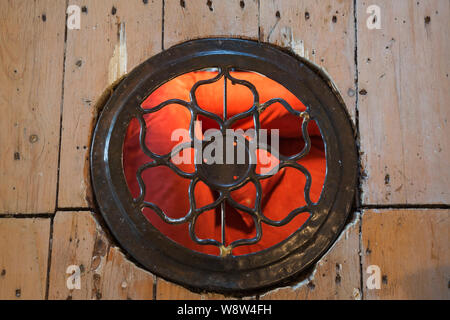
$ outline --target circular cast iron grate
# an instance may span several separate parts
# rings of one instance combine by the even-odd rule
[[[136,68],[123,80],[105,106],[96,127],[91,148],[91,170],[94,190],[99,207],[110,229],[123,248],[145,267],[156,274],[191,288],[228,293],[247,293],[275,286],[290,279],[313,264],[330,246],[342,229],[352,204],[356,182],[357,166],[356,148],[351,123],[341,100],[331,88],[324,75],[304,61],[270,45],[239,39],[201,39],[180,44],[151,58]],[[261,127],[260,115],[274,104],[281,104],[289,114],[299,118],[304,145],[300,152],[287,156],[276,153],[279,163],[272,173],[261,175],[256,169],[256,154],[248,140],[230,142],[235,148],[244,150],[244,161],[227,164],[212,164],[197,158],[193,172],[184,172],[171,161],[173,156],[185,148],[195,150],[196,155],[205,150],[211,142],[200,139],[196,135],[194,122],[200,116],[214,120],[223,136],[222,146],[227,145],[225,132],[246,117],[252,118],[256,138]],[[281,220],[272,220],[263,212],[261,202],[262,193],[261,180],[269,178],[282,168],[293,168],[304,174],[306,182],[302,193],[306,204],[293,210]],[[189,133],[190,141],[181,145],[173,152],[161,156],[149,149],[146,143],[147,127],[145,116],[160,111],[169,105],[180,105],[190,112]],[[167,167],[183,178],[190,179],[188,194],[190,209],[180,218],[169,217],[157,204],[147,201],[143,171],[157,167]],[[191,87],[189,100],[169,99],[151,108],[142,108],[143,102],[162,85],[183,74],[208,68],[218,70],[215,77],[197,82]],[[311,144],[307,126],[310,121],[317,123],[325,146],[326,174],[322,192],[317,202],[310,199],[311,174],[300,162],[310,152]],[[140,123],[139,146],[150,160],[139,167],[135,175],[139,185],[139,195],[132,196],[124,172],[123,150],[127,129],[134,118]],[[257,89],[250,81],[234,78],[234,70],[243,70],[257,73],[276,81],[288,90],[307,107],[302,111],[296,110],[285,99],[277,97],[262,102]],[[262,239],[262,225],[282,227],[305,211],[311,215],[299,229],[279,243],[261,251],[240,255],[232,254],[236,248],[256,244]],[[171,240],[143,215],[144,209],[151,209],[165,223],[171,225],[187,224],[191,239],[198,245],[218,247],[220,253],[216,256],[195,251]],[[225,240],[226,210],[228,205],[251,216],[256,231],[253,238],[230,241]],[[223,118],[197,105],[195,92],[200,86],[216,82],[224,78],[224,103]],[[247,87],[253,95],[253,105],[246,111],[227,118],[227,81]],[[196,221],[205,211],[220,208],[222,239],[200,239],[195,232]],[[256,187],[256,200],[252,209],[234,200],[230,193],[251,182]],[[199,182],[203,182],[217,194],[214,202],[201,208],[195,205],[194,188]],[[268,145],[257,142],[256,149],[274,152]]]

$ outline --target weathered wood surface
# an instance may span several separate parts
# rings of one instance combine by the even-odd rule
[[[118,248],[111,244],[90,212],[59,212],[55,215],[53,229],[53,243],[51,261],[49,295],[49,299],[153,299],[153,275],[137,266],[126,258]],[[69,290],[67,286],[67,280],[70,274],[66,273],[67,268],[72,265],[79,266],[81,273],[81,288]]]
[[[65,5],[63,1],[55,2],[50,0],[36,1],[19,0],[21,1],[0,1],[0,176],[0,213],[54,213],[56,200],[61,99],[65,18]]]
[[[303,300],[326,299],[346,300],[353,299],[361,300],[360,275],[360,257],[359,253],[360,243],[359,237],[360,223],[359,215],[349,224],[332,247],[317,263],[312,273],[308,278],[293,286],[276,289],[261,296],[261,300]]]
[[[124,1],[95,1],[79,0],[70,2],[86,9],[81,14],[81,30],[67,30],[67,44],[65,66],[64,95],[60,173],[59,207],[85,207],[92,206],[88,157],[92,131],[96,121],[97,111],[94,106],[104,90],[118,78],[161,50],[162,26],[162,0],[149,1],[145,4],[142,0]]]
[[[320,66],[328,73],[344,99],[349,113],[354,120],[356,94],[355,77],[356,73],[355,62],[355,38],[353,1],[335,1],[331,0],[321,1],[310,0],[304,1],[290,1],[269,0],[260,2],[260,41],[269,42],[285,47],[291,48],[297,54]]]
[[[450,119],[450,82],[449,78],[450,64],[449,54],[450,44],[447,30],[450,30],[450,2],[441,0],[419,1],[402,0],[394,1],[383,0],[367,1],[357,0],[358,18],[358,54],[359,88],[362,93],[359,97],[359,117],[363,173],[364,180],[362,186],[364,204],[450,204],[450,183],[450,127],[448,123]],[[370,30],[366,27],[367,13],[367,5],[377,4],[381,10],[381,30]]]
[[[26,219],[2,218],[0,221],[0,299],[45,299],[47,279],[47,269],[49,249],[50,219],[39,218]]]
[[[165,1],[164,48],[166,49],[175,44],[185,41],[202,37],[225,36],[233,36],[257,39],[258,35],[258,1],[254,0],[238,1],[240,0],[221,1],[190,0],[186,1]]]
[[[157,278],[156,295],[156,300],[232,300],[236,299],[235,297],[225,296],[221,294],[215,293],[206,293],[208,292],[200,293],[196,293],[189,290],[181,286],[165,280],[161,278]],[[250,296],[246,297],[242,297],[241,299],[246,300],[254,300],[257,296]]]
[[[156,300],[201,300],[202,298],[201,294],[194,293],[187,289],[183,287],[173,283],[164,280],[164,279],[157,277],[156,296]]]
[[[362,219],[362,256],[364,296],[365,299],[450,299],[450,291],[448,287],[450,271],[449,233],[450,227],[450,210],[431,210],[417,209],[415,210],[368,210],[364,212]],[[378,265],[382,274],[381,289],[367,289],[367,278],[371,275],[366,273],[367,267],[371,265]]]

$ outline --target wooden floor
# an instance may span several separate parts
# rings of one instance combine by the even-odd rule
[[[450,95],[449,91],[450,51],[450,2],[446,0],[349,0],[345,1],[215,0],[126,0],[76,0],[64,1],[42,0],[2,0],[0,7],[0,299],[220,299],[224,296],[212,294],[196,294],[152,275],[133,264],[109,238],[94,207],[89,174],[89,145],[97,114],[96,102],[111,83],[151,56],[177,43],[194,38],[213,36],[235,36],[273,43],[290,48],[299,55],[322,67],[331,77],[345,102],[358,134],[361,165],[360,195],[355,216],[333,247],[318,263],[313,273],[303,282],[248,299],[383,299],[426,298],[449,299],[450,256],[448,247],[450,224]],[[66,10],[69,3],[81,7],[81,30],[71,30],[66,27]],[[69,290],[66,285],[68,265],[81,265],[81,290]],[[366,271],[370,265],[378,265],[382,273],[381,289],[370,289],[366,283],[370,275]],[[368,5],[380,6],[381,29],[368,29]]]

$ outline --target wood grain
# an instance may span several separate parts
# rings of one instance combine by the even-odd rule
[[[25,219],[3,218],[0,221],[0,300],[6,299],[11,300],[16,299],[44,299],[46,294],[47,270],[49,247],[50,223],[50,219],[38,218],[40,219]]]
[[[93,207],[90,187],[89,164],[89,147],[92,133],[98,112],[94,106],[106,88],[125,72],[129,71],[161,50],[162,6],[162,0],[149,1],[145,4],[142,0],[127,1],[123,0],[92,1],[86,0],[79,0],[70,2],[86,8],[86,12],[81,14],[81,30],[68,30],[65,69],[63,119],[60,173],[59,207]]]
[[[450,204],[450,190],[447,185],[450,178],[450,133],[449,82],[450,60],[448,56],[450,44],[446,30],[450,30],[450,1],[431,0],[427,1],[364,1],[358,0],[358,53],[359,87],[362,93],[359,97],[359,113],[363,174],[364,179],[362,185],[364,204]],[[367,17],[366,10],[369,4],[379,5],[381,12],[381,30],[369,30],[366,26]]]
[[[240,0],[223,1],[189,0],[184,2],[184,8],[181,1],[165,1],[165,5],[164,46],[166,49],[177,43],[202,37],[224,36],[231,37],[233,36],[258,39],[258,2],[255,0],[245,0],[243,8]]]
[[[285,287],[276,289],[261,296],[261,300],[312,300],[317,299],[338,300],[361,299],[360,278],[359,236],[360,222],[359,216],[357,216],[352,223],[347,226],[338,239],[325,255],[318,261],[312,274],[310,277],[291,287]]]
[[[450,291],[448,287],[450,272],[450,253],[448,249],[450,224],[450,210],[369,210],[365,211],[362,220],[362,259],[363,271],[364,299],[450,299]],[[382,277],[381,289],[367,289],[367,280],[370,275],[366,271],[369,265],[377,265],[381,270]]]
[[[205,292],[201,293],[196,293],[189,290],[181,286],[158,277],[157,279],[156,294],[156,299],[159,300],[233,300],[237,299],[237,298],[216,293],[209,293]],[[251,296],[247,297],[243,297],[242,299],[247,300],[254,300],[256,296]]]
[[[158,276],[157,280],[156,293],[156,300],[201,300],[202,298],[201,294],[194,293],[187,289],[171,282],[166,281]]]
[[[50,275],[49,299],[153,299],[153,275],[137,266],[128,260],[118,248],[112,245],[90,212],[58,212],[55,217],[54,222],[53,244]],[[65,272],[70,265],[79,266],[81,273],[81,288],[69,290],[66,285],[67,279],[70,275]]]
[[[296,54],[309,60],[324,69],[330,76],[345,102],[350,115],[354,120],[356,94],[355,77],[356,73],[355,62],[355,38],[353,1],[335,1],[331,0],[321,1],[310,0],[304,1],[293,1],[268,0],[260,2],[260,40],[273,43],[284,47],[291,48]]]
[[[60,121],[60,109],[62,85],[65,12],[64,1],[55,2],[50,0],[36,1],[19,0],[21,1],[0,1],[0,8],[0,169],[0,213],[51,213],[55,211]]]

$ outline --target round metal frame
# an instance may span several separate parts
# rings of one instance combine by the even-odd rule
[[[99,208],[111,231],[122,247],[141,264],[155,274],[193,289],[240,294],[258,291],[273,287],[289,280],[313,264],[331,245],[343,227],[353,202],[357,173],[357,153],[351,121],[340,97],[332,89],[326,76],[306,61],[271,45],[248,40],[215,38],[189,41],[171,48],[147,60],[132,71],[120,84],[106,104],[102,111],[95,129],[91,150],[91,174],[94,191]],[[228,71],[232,68],[260,73],[283,85],[308,107],[305,112],[294,111],[282,98],[260,103],[257,91],[242,80],[234,79],[249,87],[254,95],[254,106],[243,116],[224,120],[199,108],[194,102],[175,101],[189,108],[192,114],[202,114],[217,120],[222,131],[237,120],[249,115],[255,118],[273,103],[279,102],[290,112],[303,118],[302,130],[305,141],[305,148],[300,154],[284,159],[288,166],[298,166],[294,162],[309,152],[309,139],[306,128],[307,123],[311,118],[317,122],[324,141],[327,165],[326,177],[322,193],[317,204],[307,200],[307,206],[300,208],[281,221],[272,221],[264,217],[256,205],[252,212],[255,222],[282,226],[300,212],[308,211],[311,215],[302,227],[282,242],[272,247],[252,254],[237,256],[229,254],[232,248],[220,243],[213,243],[221,248],[221,256],[213,256],[190,250],[167,238],[148,221],[141,211],[143,207],[150,207],[164,219],[164,214],[151,204],[144,202],[141,182],[141,196],[133,200],[125,179],[122,160],[123,145],[128,125],[133,118],[143,119],[142,114],[153,112],[141,108],[141,104],[153,91],[166,82],[182,74],[206,68],[219,68],[221,74],[232,78]],[[167,157],[154,154],[143,145],[144,129],[141,133],[141,148],[156,161],[147,167],[158,165],[170,165]],[[216,206],[225,201],[232,202],[226,190],[229,186],[215,185],[224,195],[212,205]],[[196,221],[196,210],[191,210],[184,222]],[[254,173],[241,180],[239,186],[256,177]],[[309,190],[305,189],[305,200],[309,198]],[[246,245],[238,240],[236,245]],[[174,224],[180,221],[165,221]],[[257,234],[255,241],[262,236]]]

